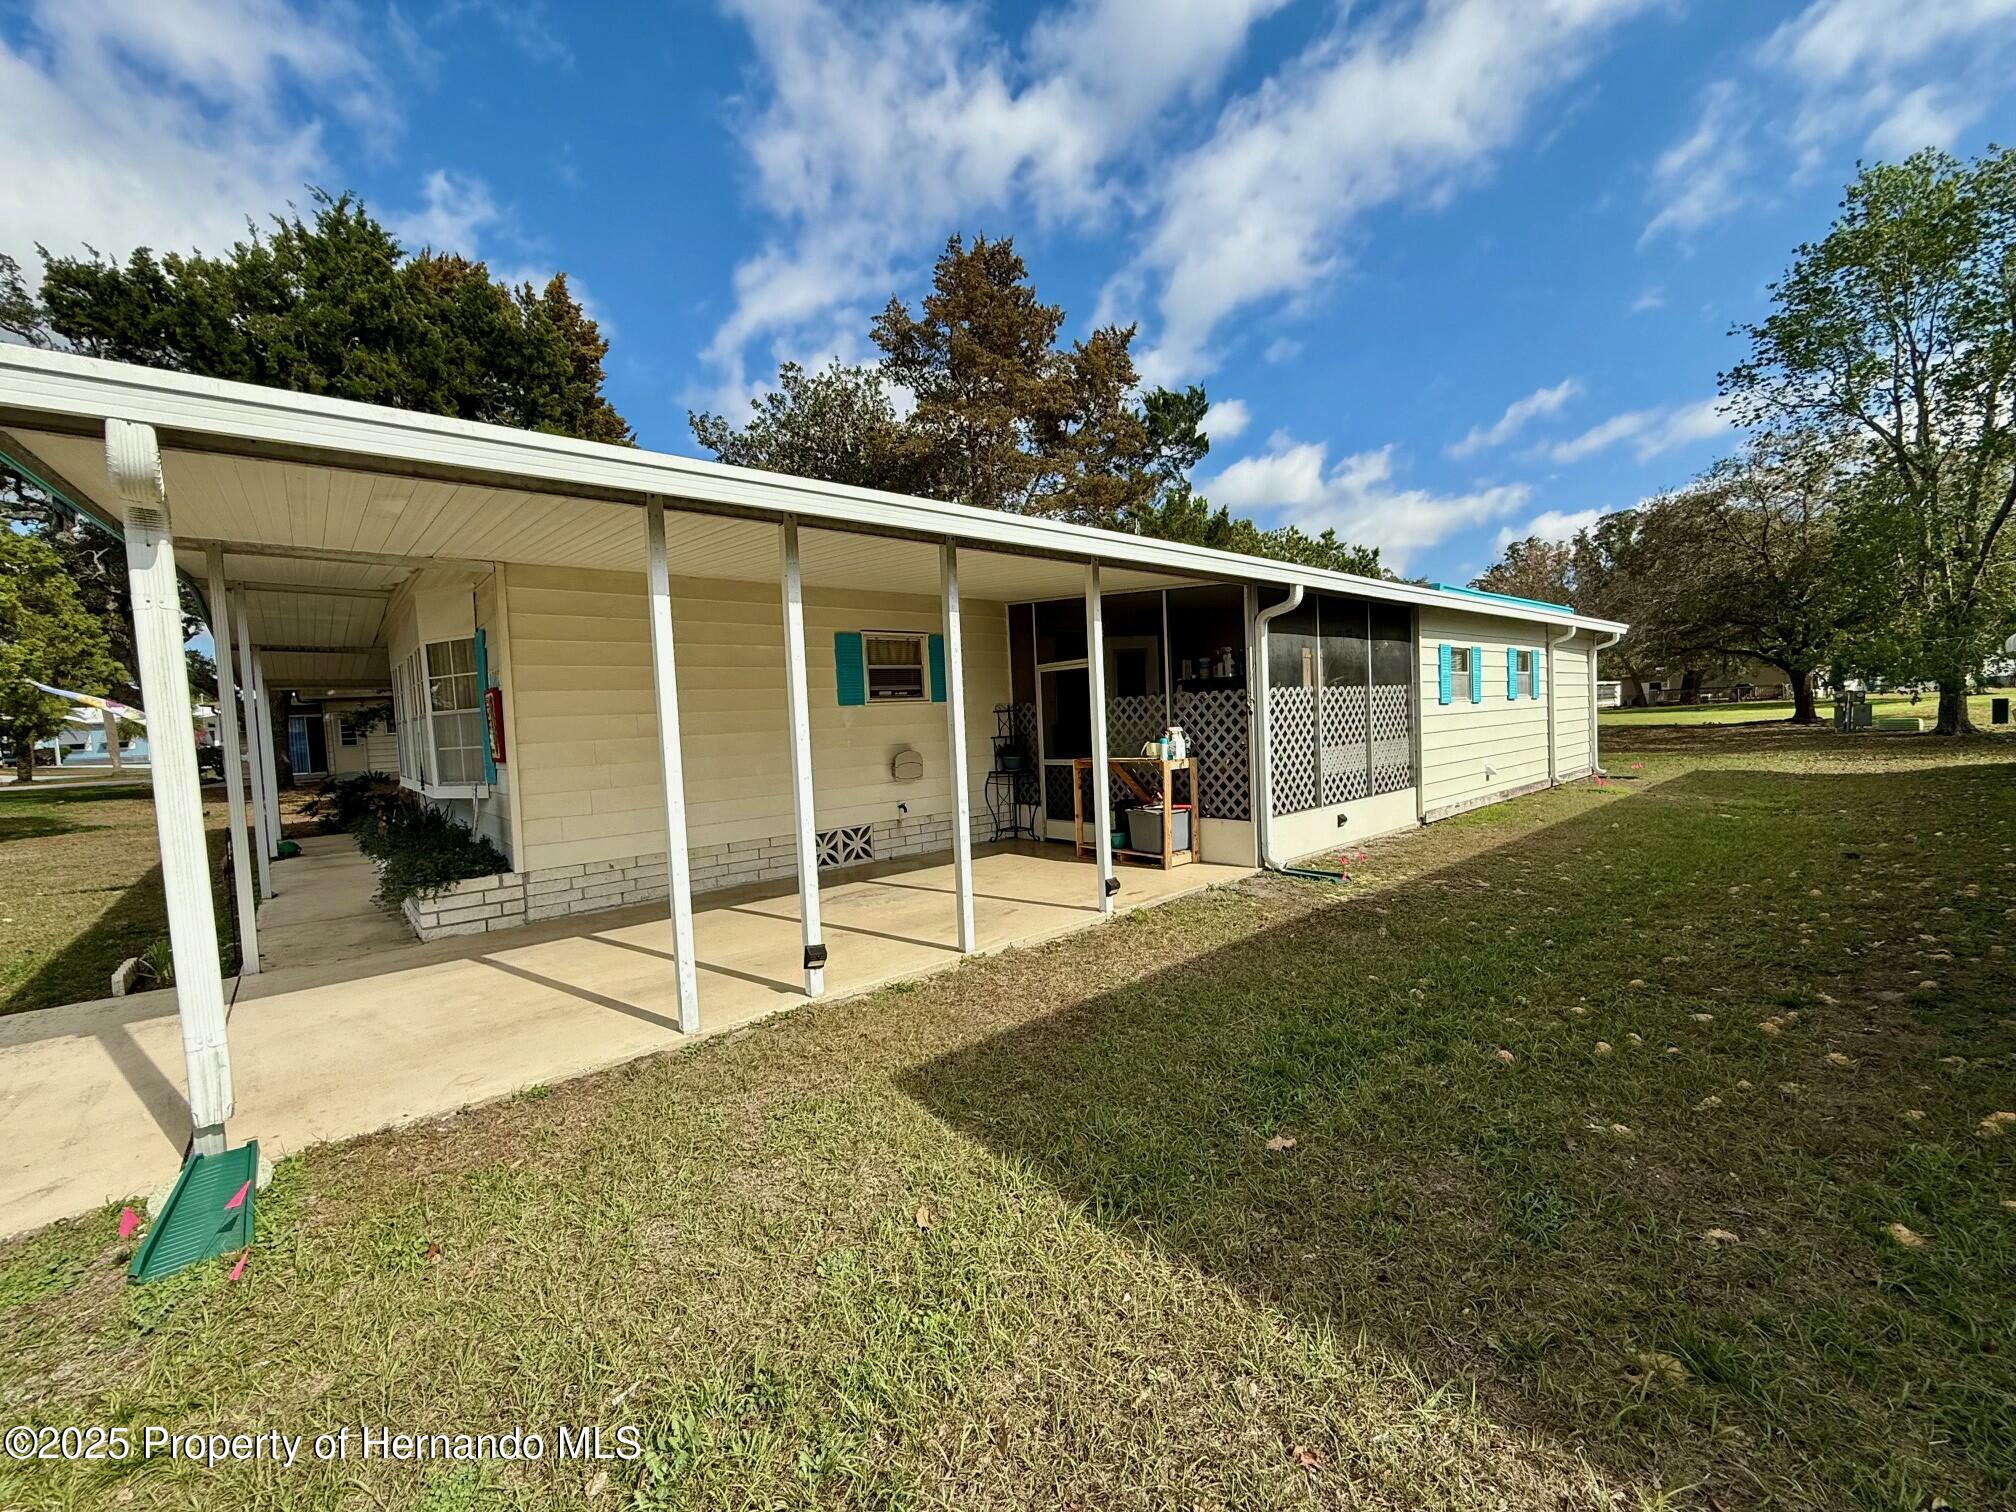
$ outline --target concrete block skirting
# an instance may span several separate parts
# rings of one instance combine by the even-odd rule
[[[429,940],[507,929],[550,918],[619,908],[665,899],[669,895],[663,851],[610,860],[507,873],[461,882],[431,898],[405,900],[402,912],[417,938]],[[795,876],[795,849],[789,833],[691,848],[692,888],[696,895]],[[906,816],[872,825],[874,860],[933,854],[951,850],[951,816]],[[975,840],[984,838],[989,822],[983,813],[974,822]]]

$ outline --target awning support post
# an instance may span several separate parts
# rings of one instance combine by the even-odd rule
[[[116,773],[123,771],[122,749],[118,728],[118,718],[110,709],[101,711],[101,722],[108,756],[109,770]]]
[[[1113,895],[1118,889],[1112,850],[1111,774],[1107,735],[1103,620],[1100,566],[1096,560],[1087,562],[1085,600],[1094,810],[1096,828],[1097,902],[1100,913],[1113,913]],[[1164,794],[1165,803],[1172,795]]]
[[[155,433],[149,426],[111,419],[106,424],[107,474],[125,505],[125,541],[139,678],[150,731],[150,772],[187,1078],[193,1149],[198,1154],[221,1153],[226,1147],[225,1123],[233,1111],[225,1013],[183,634],[179,586],[162,461]]]
[[[218,689],[217,701],[231,841],[241,974],[256,974],[261,970],[257,937],[255,863],[251,852],[256,838],[248,834],[246,800],[228,594],[221,546],[212,546],[207,551],[210,607]]]
[[[653,495],[646,502],[649,613],[662,771],[666,809],[668,890],[673,929],[678,1021],[682,1033],[697,1033],[700,1026],[691,895],[691,874],[683,780],[683,763],[675,668],[673,622],[662,499]]]
[[[244,720],[249,785],[248,800],[252,809],[260,896],[268,900],[274,896],[270,866],[274,845],[269,826],[265,781],[262,768],[262,742],[258,735],[259,711],[255,691],[255,658],[249,632],[245,597],[241,592],[233,604],[237,633],[240,674],[238,688]]]
[[[262,761],[263,790],[268,813],[268,839],[274,858],[278,858],[280,845],[284,837],[277,783],[277,751],[267,681],[261,653],[255,649],[251,657],[251,668],[258,719],[258,738]]]
[[[801,569],[797,520],[787,515],[780,526],[782,614],[786,675],[787,715],[794,816],[793,834],[798,881],[805,992],[811,998],[823,994],[826,957],[820,918],[819,869],[815,824]]]
[[[972,875],[971,807],[963,685],[963,633],[958,577],[958,549],[949,538],[941,546],[941,584],[949,761],[953,803],[952,838],[958,949],[970,955],[976,948]]]

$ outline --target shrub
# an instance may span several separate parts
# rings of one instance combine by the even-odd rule
[[[400,801],[402,791],[395,776],[376,770],[326,779],[304,806],[304,811],[315,818],[324,832],[333,833],[354,830],[361,821]]]
[[[509,861],[494,844],[439,810],[427,807],[402,794],[366,813],[353,827],[360,849],[381,864],[377,901],[389,911],[398,911],[406,898],[435,896],[456,882],[509,871]]]

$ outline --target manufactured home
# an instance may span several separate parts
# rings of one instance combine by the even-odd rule
[[[737,990],[696,961],[693,920],[714,898],[767,883],[789,901],[790,958],[772,971],[816,995],[844,962],[887,950],[868,928],[822,928],[820,895],[863,868],[945,868],[943,950],[974,951],[1003,897],[974,878],[1002,852],[1088,921],[1161,889],[1174,858],[1215,879],[1329,850],[1587,774],[1596,764],[1597,653],[1626,628],[1557,605],[1355,576],[941,502],[15,347],[0,347],[0,452],[127,541],[146,704],[153,729],[188,729],[176,589],[193,581],[217,626],[231,810],[249,972],[277,828],[271,713],[283,691],[316,722],[322,770],[380,769],[495,842],[512,868],[415,913],[421,933],[487,935],[649,904],[667,924],[661,971],[682,1030],[699,1029],[709,993]],[[231,1099],[219,983],[194,964],[216,955],[193,750],[152,762],[198,1144],[218,1136]],[[1192,829],[1182,858],[1134,851],[1121,818],[1144,784]],[[1182,758],[1164,764],[1157,741],[1180,731]],[[390,704],[366,729],[345,719]]]

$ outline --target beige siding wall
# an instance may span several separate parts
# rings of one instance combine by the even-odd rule
[[[383,699],[353,702],[324,704],[325,734],[331,773],[337,775],[376,771],[396,775],[398,769],[397,740],[395,732],[386,728],[382,721],[370,731],[360,743],[346,747],[340,741],[342,719],[361,708],[382,706]]]
[[[1589,656],[1595,639],[1591,632],[1582,631],[1553,648],[1557,779],[1564,781],[1586,773],[1590,769],[1589,744],[1589,714],[1593,694]]]
[[[517,745],[510,758],[524,828],[515,864],[530,871],[663,853],[664,817],[643,575],[515,566],[509,576],[510,700]],[[794,820],[786,736],[781,608],[776,584],[673,579],[673,607],[689,833],[693,849],[789,835]],[[912,820],[951,811],[945,705],[927,702],[844,708],[837,705],[832,640],[835,630],[938,630],[936,599],[807,589],[807,659],[817,828],[894,821],[903,802]],[[969,760],[976,811],[981,803],[980,778],[991,762],[992,709],[1008,697],[1005,607],[969,600],[964,617]],[[907,744],[924,757],[925,777],[900,784],[889,775],[890,758]]]
[[[1420,613],[1422,732],[1420,773],[1424,810],[1431,817],[1548,781],[1546,701],[1531,699],[1523,679],[1517,699],[1507,699],[1506,656],[1513,649],[1545,650],[1546,626],[1426,607]],[[1483,648],[1482,702],[1472,704],[1467,679],[1457,677],[1449,705],[1438,702],[1438,647],[1442,644]]]

